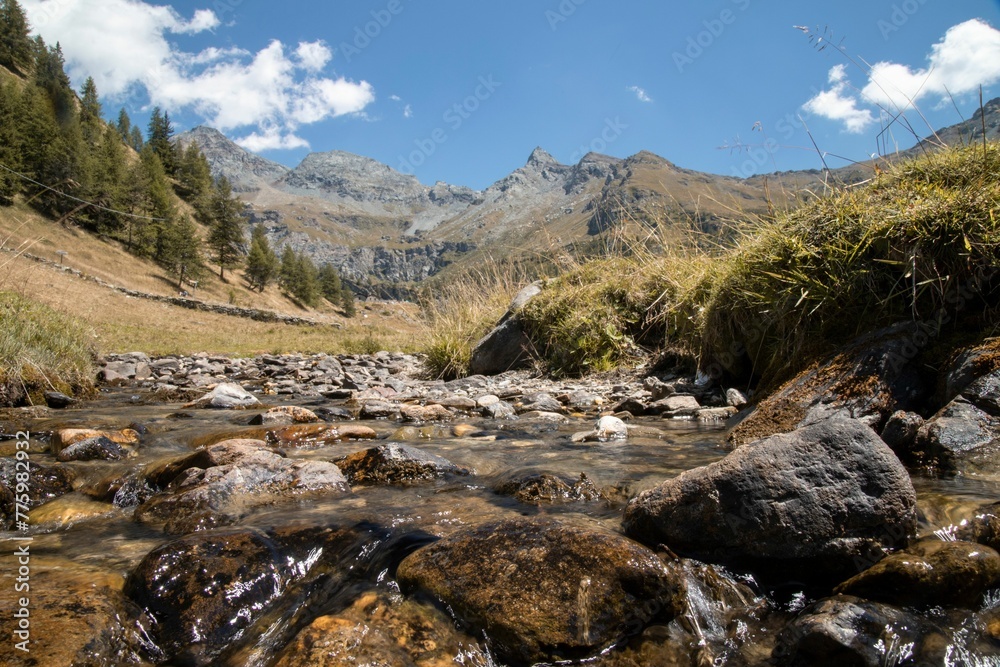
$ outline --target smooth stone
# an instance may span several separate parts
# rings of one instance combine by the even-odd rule
[[[237,383],[221,383],[202,397],[184,406],[186,408],[236,409],[242,409],[260,404],[259,400]]]
[[[404,421],[423,423],[421,422],[432,422],[451,421],[453,417],[453,413],[445,407],[440,405],[433,404],[424,406],[418,405],[403,405],[400,409],[400,413]]]
[[[602,495],[599,489],[583,473],[577,481],[572,481],[547,473],[532,473],[524,475],[515,474],[492,487],[495,493],[512,497],[525,504],[536,505],[600,500]]]
[[[760,563],[779,570],[790,567],[803,569],[802,576],[843,576],[856,571],[858,561],[877,562],[886,549],[902,547],[916,529],[916,496],[908,473],[888,447],[868,427],[856,420],[837,417],[785,434],[773,436],[738,449],[721,460],[704,467],[693,469],[640,494],[628,504],[622,523],[626,534],[647,544],[664,544],[675,551],[712,562]]]
[[[589,658],[641,631],[654,616],[672,617],[680,584],[678,574],[652,551],[616,533],[595,528],[584,528],[548,519],[518,518],[467,528],[409,555],[398,567],[397,580],[404,592],[421,591],[443,602],[470,633],[488,638],[489,647],[499,660],[517,665]]]
[[[48,391],[44,393],[44,399],[48,407],[55,409],[63,409],[68,407],[73,404],[78,402],[77,399],[71,397],[63,393],[56,391]]]
[[[266,426],[295,423],[312,423],[320,421],[318,415],[312,411],[298,406],[280,406],[272,408],[261,414],[254,416],[250,421],[250,425],[262,425]]]
[[[132,451],[104,436],[97,436],[77,441],[61,450],[56,459],[62,462],[73,461],[108,460],[122,460],[136,454]]]
[[[990,547],[972,542],[944,542],[936,539],[922,541],[886,557],[868,569],[836,587],[834,592],[901,606],[933,607],[938,606],[957,606],[978,609],[986,591],[1000,584],[1000,554]]]
[[[116,431],[89,429],[68,428],[55,430],[50,437],[50,446],[53,452],[58,455],[63,449],[80,441],[103,437],[120,445],[135,445],[139,443],[140,437],[138,432],[130,428]]]

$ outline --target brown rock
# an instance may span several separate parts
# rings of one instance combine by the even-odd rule
[[[57,454],[70,445],[80,441],[95,438],[104,437],[117,444],[124,445],[137,445],[140,437],[138,432],[132,429],[124,429],[116,431],[89,429],[67,428],[53,431],[50,442],[52,453]]]

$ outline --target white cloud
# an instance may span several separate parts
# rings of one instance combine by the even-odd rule
[[[830,81],[837,81],[830,90],[821,92],[807,102],[803,108],[807,111],[834,121],[843,122],[847,131],[851,133],[860,133],[866,130],[876,119],[871,110],[860,108],[857,100],[848,90],[848,83],[841,73],[836,73],[831,70]]]
[[[291,133],[283,133],[281,129],[276,127],[270,127],[258,132],[254,132],[245,137],[236,139],[235,143],[252,152],[259,152],[268,150],[285,149],[309,148],[309,144],[306,140]]]
[[[321,41],[314,42],[301,42],[296,50],[296,54],[303,68],[311,72],[320,72],[332,58],[332,51]]]
[[[32,27],[50,43],[60,42],[66,57],[68,74],[79,84],[86,76],[92,76],[102,96],[118,98],[145,89],[151,102],[173,112],[190,108],[205,117],[205,121],[221,130],[247,128],[251,132],[241,140],[244,146],[254,145],[259,149],[303,147],[307,143],[295,133],[299,126],[346,114],[360,114],[375,98],[374,89],[368,82],[322,76],[322,71],[332,58],[331,50],[321,41],[301,42],[289,54],[278,40],[254,54],[239,48],[209,48],[197,53],[185,52],[169,40],[171,35],[199,33],[220,26],[218,16],[209,9],[196,10],[189,21],[169,7],[152,5],[138,0],[21,0]]]
[[[390,95],[390,100],[394,101],[395,102],[399,102],[402,100],[401,99],[398,95],[392,94],[394,95]]]
[[[412,107],[409,103],[404,107],[403,114],[404,118],[410,118],[413,116],[413,112]]]
[[[849,90],[845,65],[838,65],[830,70],[829,78],[832,88],[816,95],[803,106],[805,110],[830,119],[843,122],[848,132],[861,132],[876,119],[872,110],[863,106],[878,106],[894,114],[904,111],[920,100],[927,98],[940,100],[950,94],[959,96],[976,91],[980,85],[987,86],[1000,82],[1000,31],[979,19],[973,19],[949,28],[942,40],[932,46],[925,68],[914,69],[907,65],[889,62],[878,62],[871,67],[867,83],[856,93]]]
[[[627,90],[634,93],[639,101],[645,103],[651,103],[653,100],[647,93],[644,89],[638,86],[628,86]]]

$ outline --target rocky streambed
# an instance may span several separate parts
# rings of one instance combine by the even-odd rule
[[[562,382],[515,373],[442,382],[423,379],[420,360],[407,354],[151,358],[138,354],[109,357],[101,370],[102,396],[83,404],[53,393],[47,406],[0,413],[0,537],[1,663],[13,665],[467,665],[490,666],[583,661],[600,666],[693,665],[1000,665],[1000,463],[993,455],[1000,383],[983,353],[960,360],[934,410],[916,411],[912,376],[892,374],[869,345],[863,355],[879,372],[836,359],[773,395],[745,420],[747,398],[739,389],[650,371]],[[867,395],[841,376],[864,377]]]

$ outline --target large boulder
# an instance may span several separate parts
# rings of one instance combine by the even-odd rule
[[[257,405],[261,402],[237,383],[221,383],[209,392],[185,407],[221,409],[244,409]]]
[[[25,482],[23,466],[18,468],[18,461],[12,457],[2,457],[0,461],[0,530],[8,530],[15,527],[18,520],[18,502],[24,505],[23,498],[27,496],[27,505],[29,509],[71,492],[75,476],[72,470],[61,465],[45,466],[32,461]],[[22,475],[21,485],[27,491],[18,492],[18,475]],[[20,515],[24,516],[23,506]]]
[[[516,295],[508,309],[495,328],[478,341],[471,352],[470,369],[473,374],[492,375],[525,367],[530,360],[531,341],[523,329],[518,313],[531,299],[541,292],[541,283],[533,283],[523,289]]]
[[[916,496],[908,474],[891,450],[865,424],[849,418],[835,417],[788,434],[776,435],[739,449],[709,466],[693,469],[640,494],[627,505],[622,525],[627,535],[647,544],[664,544],[678,552],[713,562],[746,562],[782,568],[795,565],[815,575],[833,576],[857,570],[857,564],[876,562],[886,549],[902,546],[916,530]]]
[[[918,325],[904,324],[868,334],[857,339],[832,356],[808,368],[761,401],[750,415],[735,427],[728,438],[736,447],[778,433],[788,432],[823,420],[836,414],[857,418],[880,431],[890,416],[898,410],[916,410],[932,390],[916,360],[920,349],[917,343],[927,338]]]
[[[125,590],[127,595],[155,621],[150,628],[154,641],[167,656],[192,665],[210,665],[224,648],[242,635],[246,628],[282,594],[288,583],[290,568],[283,568],[279,548],[266,536],[250,529],[194,534],[164,545],[147,554],[130,575]]]
[[[677,571],[646,548],[618,534],[592,528],[582,528],[547,519],[519,518],[471,527],[415,552],[401,562],[396,577],[404,591],[424,591],[451,609],[460,623],[475,635],[485,637],[499,660],[517,664],[588,658],[638,632],[656,615],[672,618],[680,585]]]

